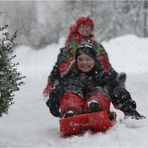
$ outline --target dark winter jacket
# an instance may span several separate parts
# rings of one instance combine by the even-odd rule
[[[68,73],[69,69],[71,69],[71,64],[72,66],[75,61],[75,53],[77,48],[77,44],[74,42],[73,42],[66,47],[60,49],[60,52],[57,58],[57,61],[50,74],[48,78],[48,81],[52,84],[54,85],[56,81],[59,81],[62,77]],[[101,44],[99,44],[96,42],[94,42],[93,45],[93,47],[96,51],[97,55],[97,59],[102,66],[103,70],[109,73],[113,71],[115,71],[111,66],[110,62],[109,64],[109,59],[107,54],[104,48]]]
[[[70,83],[74,81],[74,80],[79,82],[80,83],[81,83],[84,88],[89,87],[87,88],[92,88],[96,86],[100,86],[103,87],[108,85],[109,81],[112,81],[117,78],[116,77],[117,73],[113,71],[109,72],[111,73],[104,72],[100,63],[98,62],[97,61],[94,67],[90,72],[86,73],[84,73],[77,69],[76,63],[74,63],[68,73],[62,78],[60,82],[63,86],[63,83],[66,87],[67,86],[69,82]]]
[[[60,116],[59,110],[60,100],[64,94],[65,92],[70,91],[74,92],[81,96],[83,100],[84,99],[88,97],[87,96],[91,95],[88,93],[96,90],[92,90],[97,87],[95,86],[101,86],[99,87],[106,88],[111,87],[110,83],[111,84],[114,80],[116,83],[116,77],[117,73],[113,71],[112,71],[109,73],[103,71],[101,64],[97,61],[92,71],[87,73],[84,73],[78,70],[76,64],[77,63],[74,63],[68,73],[60,79],[59,79],[58,83],[55,87],[51,92],[49,96],[50,99],[48,100],[47,105],[49,106],[50,110],[51,113],[55,116]]]

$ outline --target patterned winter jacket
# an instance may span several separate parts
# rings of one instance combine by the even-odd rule
[[[104,72],[104,71],[101,66],[101,64],[97,63],[91,72],[86,73],[80,72],[77,68],[76,63],[74,62],[70,69],[68,73],[64,75],[61,79],[59,79],[58,83],[52,91],[50,92],[49,97],[51,99],[49,99],[46,104],[50,109],[50,111],[54,116],[59,117],[60,117],[59,109],[60,101],[60,100],[64,94],[65,93],[68,91],[71,91],[75,93],[81,97],[82,99],[86,99],[93,94],[94,94],[99,91],[99,92],[102,91],[103,93],[106,92],[105,95],[107,95],[109,99],[110,98],[109,93],[109,87],[112,87],[112,82],[114,82],[118,85],[116,82],[116,72],[112,71],[110,73]]]
[[[116,81],[116,79],[117,73],[114,71],[113,70],[108,73],[104,71],[101,65],[97,60],[95,66],[90,72],[86,73],[84,73],[77,69],[76,62],[74,62],[69,71],[66,75],[63,76],[59,82],[60,87],[64,89],[64,91],[64,92],[68,91],[66,89],[69,89],[67,86],[73,86],[72,90],[73,89],[77,89],[76,90],[82,89],[80,90],[83,91],[84,94],[86,94],[95,90],[92,89],[95,88],[97,86],[103,87],[101,88],[107,87],[112,83],[110,82]],[[63,88],[67,88],[65,89]]]
[[[58,80],[64,76],[64,75],[68,73],[68,72],[75,60],[75,52],[77,47],[77,43],[74,41],[66,47],[60,49],[60,52],[57,58],[57,61],[50,74],[48,78],[48,82],[50,82],[54,87],[55,82],[58,81],[60,81]],[[93,42],[93,46],[94,48],[97,52],[97,57],[98,57],[97,59],[101,64],[103,68],[103,69],[105,72],[109,73],[114,70],[113,69],[113,67],[112,69],[110,62],[109,64],[109,59],[107,54],[105,50],[102,45],[97,43],[98,42]]]

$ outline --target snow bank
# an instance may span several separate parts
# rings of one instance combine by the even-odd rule
[[[144,73],[148,72],[148,65],[147,67],[148,61],[148,38],[138,38],[137,36],[133,35],[125,35],[111,40],[107,42],[103,42],[103,44],[108,53],[112,66],[118,71],[123,71],[127,73]]]

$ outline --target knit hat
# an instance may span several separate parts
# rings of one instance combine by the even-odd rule
[[[97,54],[94,48],[89,44],[85,43],[85,44],[78,45],[75,55],[76,61],[78,57],[78,56],[84,53],[85,54],[89,56],[95,60],[96,60],[97,56],[96,54]]]
[[[94,27],[94,22],[93,21],[89,16],[85,17],[84,16],[79,18],[78,19],[76,22],[77,29],[80,29],[78,28],[82,25],[87,25],[91,27],[93,31]]]

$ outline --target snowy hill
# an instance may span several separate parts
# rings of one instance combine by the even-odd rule
[[[26,84],[22,86],[20,91],[16,93],[14,101],[16,103],[10,108],[8,116],[3,116],[0,120],[0,147],[4,148],[7,147],[11,148],[16,147],[41,147],[39,148],[48,147],[78,147],[76,148],[85,147],[114,147],[112,148],[119,147],[139,147],[144,148],[148,147],[147,136],[148,138],[148,129],[147,122],[148,124],[148,119],[137,121],[131,121],[130,124],[118,124],[115,126],[105,134],[99,133],[92,135],[88,132],[82,136],[73,136],[69,138],[60,138],[58,119],[50,115],[48,109],[45,104],[46,100],[42,95],[42,91],[47,82],[47,78],[56,60],[57,55],[59,52],[59,48],[64,46],[64,38],[60,40],[59,44],[53,44],[49,46],[42,50],[34,50],[29,47],[23,46],[19,47],[16,51],[17,59],[20,63],[19,69],[27,78],[24,80]],[[133,35],[126,35],[118,38],[113,39],[107,42],[103,42],[103,44],[108,53],[113,67],[119,72],[123,71],[127,73],[127,80],[126,85],[128,90],[130,91],[133,98],[137,103],[138,111],[144,115],[148,118],[148,112],[147,107],[148,101],[147,97],[148,81],[148,39],[140,38]],[[124,116],[121,111],[117,111],[118,116],[118,120]]]

